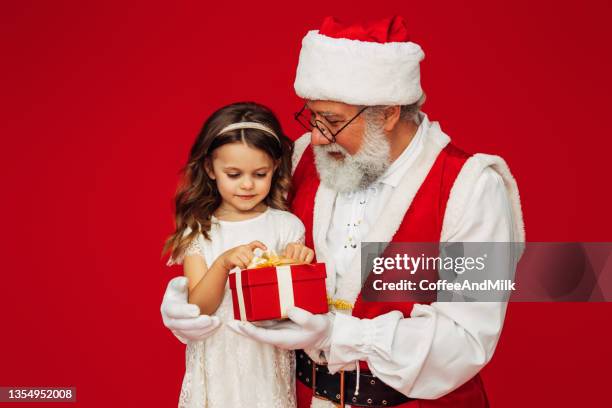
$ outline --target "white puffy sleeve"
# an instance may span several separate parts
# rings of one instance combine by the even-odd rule
[[[206,261],[205,252],[205,246],[203,234],[199,233],[196,237],[191,240],[188,245],[184,252],[175,258],[171,257],[166,264],[169,266],[176,265],[180,265],[183,263],[185,256],[199,255]],[[191,229],[188,227],[182,236],[186,236],[191,233]]]
[[[281,223],[279,227],[281,231],[280,244],[283,251],[287,244],[292,243],[298,242],[303,244],[305,241],[305,228],[303,224],[300,219],[296,216],[289,212],[283,212],[283,216],[279,223]]]
[[[409,318],[397,310],[372,319],[361,319],[338,313],[334,321],[330,352],[326,353],[330,367],[335,370],[356,360],[365,360],[374,374],[387,384],[410,397],[425,399],[439,398],[457,388],[477,374],[490,360],[496,347],[504,321],[506,304],[499,302],[446,303],[438,302],[428,305],[415,305]],[[452,215],[453,227],[444,231],[441,240],[451,242],[512,242],[517,239],[524,239],[521,214],[514,179],[485,162],[473,167],[481,169],[470,174],[460,174],[451,193],[444,223],[448,221],[448,210],[455,211]]]

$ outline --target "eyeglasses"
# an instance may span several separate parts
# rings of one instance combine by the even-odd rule
[[[308,131],[312,131],[316,127],[321,134],[331,143],[336,143],[336,136],[358,117],[368,108],[367,106],[363,108],[352,118],[338,130],[336,132],[332,132],[329,127],[322,121],[317,119],[308,109],[307,103],[300,110],[294,114],[294,119]]]

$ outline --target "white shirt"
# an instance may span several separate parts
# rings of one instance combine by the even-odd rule
[[[336,274],[343,275],[347,271],[356,252],[360,250],[360,244],[373,224],[375,224],[385,205],[402,178],[409,170],[416,157],[422,149],[423,139],[423,126],[419,126],[411,142],[380,178],[365,190],[338,194],[335,201],[331,225],[326,238],[328,247],[333,255]]]

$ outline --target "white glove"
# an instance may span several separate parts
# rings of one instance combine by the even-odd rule
[[[262,327],[258,327],[248,322],[244,322],[236,320],[228,322],[227,326],[236,332],[260,342],[270,344],[283,349],[293,350],[306,348],[310,349],[329,350],[333,323],[333,315],[329,314],[321,315],[315,315],[305,310],[295,307],[291,307],[287,312],[290,321],[284,321]]]
[[[193,341],[204,340],[218,328],[221,323],[217,316],[200,315],[199,306],[188,303],[188,281],[186,277],[179,276],[172,279],[168,285],[162,301],[161,312],[164,325],[173,332],[173,333],[181,342],[185,343],[189,340]]]

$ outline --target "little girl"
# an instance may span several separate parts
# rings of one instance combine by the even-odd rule
[[[192,148],[184,173],[184,182],[176,194],[176,231],[168,239],[165,249],[171,250],[170,263],[182,263],[189,282],[189,302],[199,306],[202,314],[217,315],[222,322],[233,320],[233,309],[227,274],[234,268],[245,268],[253,257],[255,248],[271,251],[300,262],[311,262],[314,256],[313,251],[304,246],[304,226],[298,218],[287,211],[285,199],[290,183],[292,143],[283,133],[279,122],[269,109],[254,103],[237,103],[219,109],[205,123]],[[278,407],[295,407],[294,359],[292,353],[240,336],[223,325],[205,341],[187,343],[186,370],[180,396],[179,407]]]

